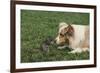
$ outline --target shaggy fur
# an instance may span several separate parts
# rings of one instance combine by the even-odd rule
[[[80,53],[84,51],[88,51],[89,49],[89,26],[87,25],[79,25],[71,24],[67,24],[64,22],[63,22],[59,24],[59,28],[58,35],[55,40],[57,41],[55,42],[59,45],[67,46],[68,47],[74,49],[69,53],[76,53],[76,52]]]

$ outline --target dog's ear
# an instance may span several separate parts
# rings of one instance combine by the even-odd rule
[[[61,26],[65,26],[68,25],[64,22],[61,22],[59,25],[59,28],[63,27]]]
[[[66,29],[65,27],[66,35],[71,36],[75,35],[74,34],[74,30],[73,26],[69,25],[68,26]]]

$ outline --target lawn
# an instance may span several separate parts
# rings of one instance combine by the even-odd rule
[[[89,59],[89,52],[78,53],[74,54],[69,54],[68,52],[70,51],[66,48],[61,50],[57,49],[58,48],[52,45],[48,46],[50,47],[50,51],[47,53],[44,52],[37,48],[41,47],[40,46],[40,45],[43,41],[48,36],[56,37],[57,35],[58,30],[58,26],[60,22],[72,23],[84,25],[88,25],[89,23],[89,14],[87,13],[83,13],[67,12],[59,12],[45,11],[41,11],[25,10],[21,10],[21,62],[24,63],[31,62],[35,62],[52,61],[62,61],[66,60],[64,61],[75,60],[84,60]]]

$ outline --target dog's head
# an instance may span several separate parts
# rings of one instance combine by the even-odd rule
[[[63,22],[59,24],[59,29],[58,34],[55,40],[56,44],[61,45],[62,45],[62,46],[66,44],[67,45],[69,45],[70,44],[69,39],[74,36],[74,29],[72,25],[69,25]]]

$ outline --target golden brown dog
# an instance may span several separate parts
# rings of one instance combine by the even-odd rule
[[[70,53],[76,53],[76,52],[80,53],[84,51],[89,51],[89,26],[87,25],[82,25],[68,24],[64,22],[63,22],[59,24],[59,28],[58,35],[55,40],[56,40],[56,43],[61,46],[63,47],[57,47],[61,49],[62,48],[66,46],[73,49]]]

